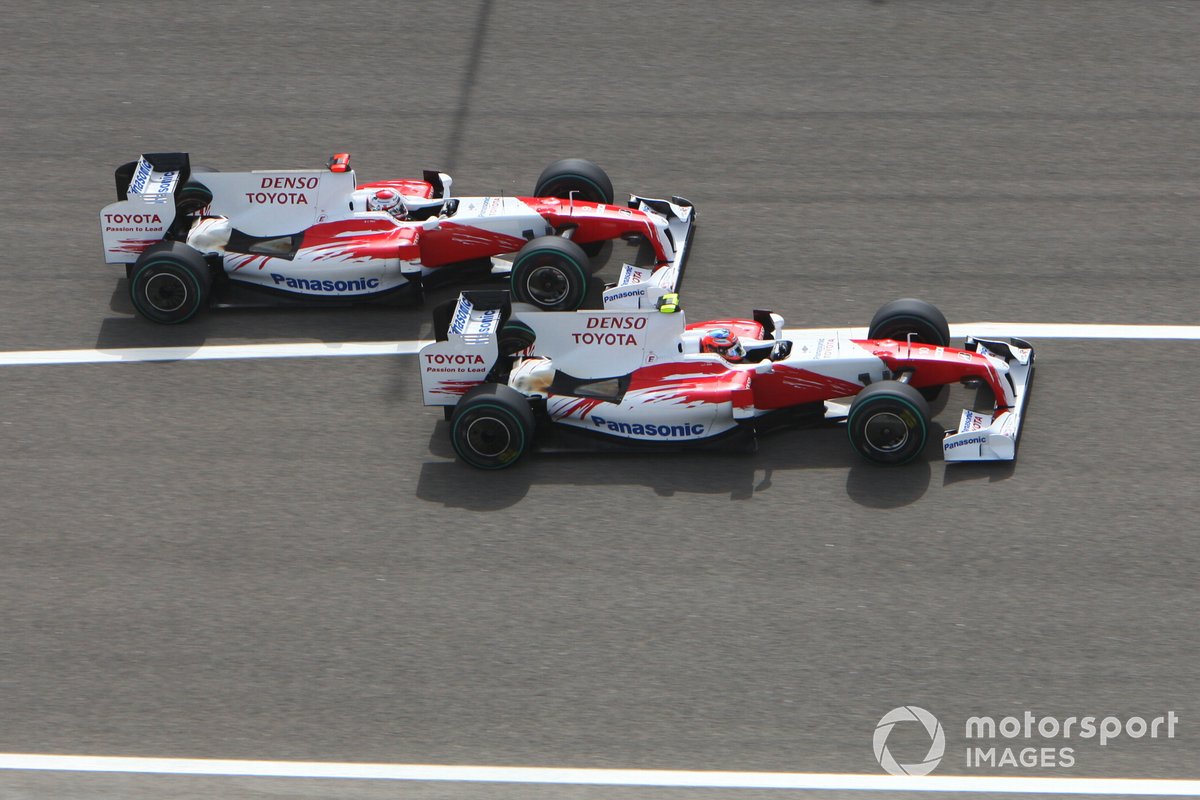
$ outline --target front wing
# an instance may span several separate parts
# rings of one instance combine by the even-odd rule
[[[657,301],[665,295],[676,293],[680,290],[695,231],[696,212],[689,200],[676,196],[671,201],[630,195],[629,207],[666,217],[668,230],[674,249],[673,259],[669,265],[655,267],[641,267],[625,264],[618,282],[607,287],[603,294],[603,309],[643,309],[656,307]]]
[[[1009,461],[1015,459],[1022,424],[1028,404],[1034,369],[1034,353],[1030,343],[1013,337],[1008,342],[968,337],[964,348],[981,354],[1002,358],[1008,365],[1007,375],[1015,397],[1012,407],[996,409],[989,415],[964,408],[957,428],[946,431],[943,441],[944,461],[949,462],[988,461]]]

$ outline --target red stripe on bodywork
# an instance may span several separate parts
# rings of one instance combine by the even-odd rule
[[[461,396],[482,382],[478,380],[472,381],[444,380],[446,381],[440,381],[437,387],[430,389],[429,393],[436,395]]]
[[[624,207],[577,200],[571,201],[555,198],[520,197],[519,199],[542,217],[555,229],[576,228],[571,239],[580,244],[615,239],[627,234],[637,234],[645,237],[654,249],[657,263],[668,263],[670,259],[659,239],[653,219],[643,211]]]
[[[553,419],[563,419],[577,416],[581,421],[586,419],[588,415],[592,410],[607,401],[599,398],[569,398],[560,396],[552,399],[558,401],[548,409]]]
[[[238,271],[245,267],[251,267],[257,264],[257,268],[261,270],[265,267],[267,263],[273,257],[264,255],[231,253],[226,252],[225,265],[233,265],[233,271]]]
[[[305,231],[301,247],[294,261],[359,260],[392,259],[417,260],[419,251],[417,243],[422,231],[418,225],[402,225],[391,219],[379,218],[367,219],[357,218],[317,224]]]
[[[695,362],[676,362],[645,366],[631,373],[630,385],[625,397],[629,402],[649,404],[662,403],[686,405],[732,403],[734,393],[747,388],[750,384],[752,372],[748,370],[739,370],[714,361],[699,361]]]
[[[987,382],[995,395],[995,400],[999,407],[1007,407],[1007,402],[1000,376],[990,360],[976,352],[947,347],[942,348],[927,344],[902,342],[890,340],[851,340],[856,344],[881,359],[893,374],[911,369],[912,375],[908,383],[917,388],[955,383],[966,377],[977,377]]]
[[[756,408],[764,410],[783,408],[857,394],[864,387],[860,384],[808,370],[777,363],[769,372],[755,376],[752,386]]]
[[[160,239],[120,239],[116,247],[110,248],[110,252],[133,254],[140,254],[152,245],[160,241]]]
[[[517,251],[526,243],[523,238],[443,220],[435,229],[424,231],[420,239],[420,260],[425,266],[434,267],[477,258],[483,258]]]

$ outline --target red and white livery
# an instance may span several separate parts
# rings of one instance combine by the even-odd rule
[[[945,432],[942,443],[945,461],[1014,460],[1033,373],[1034,353],[1027,341],[968,339],[963,348],[949,347],[949,326],[937,308],[914,299],[896,300],[879,309],[864,340],[837,334],[785,336],[782,316],[757,310],[751,319],[726,319],[690,324],[668,295],[657,309],[611,309],[565,313],[534,313],[497,292],[464,292],[452,309],[434,317],[437,340],[419,353],[424,404],[445,406],[454,448],[464,462],[487,470],[510,466],[530,449],[755,448],[759,435],[782,427],[831,422],[845,424],[854,449],[869,460],[884,464],[905,464],[923,452],[932,429],[929,400],[950,383],[978,386],[990,401],[986,410],[963,410],[958,427]]]
[[[696,217],[689,201],[676,197],[668,200],[631,196],[627,205],[614,205],[611,180],[596,164],[580,159],[557,160],[542,172],[531,196],[454,197],[450,175],[427,170],[423,178],[359,183],[346,154],[335,154],[325,169],[222,172],[192,166],[186,153],[146,154],[116,170],[117,201],[101,210],[100,221],[106,261],[126,265],[134,308],[146,318],[165,324],[186,321],[232,286],[247,287],[298,299],[356,301],[406,294],[419,297],[422,289],[446,283],[499,277],[509,280],[516,299],[546,310],[574,310],[584,305],[600,245],[615,238],[645,242],[650,264],[625,266],[618,281],[604,292],[603,303],[619,308],[651,304],[680,285]]]

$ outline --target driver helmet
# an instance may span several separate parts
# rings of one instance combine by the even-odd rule
[[[368,199],[368,210],[375,211],[386,211],[396,217],[403,217],[406,213],[406,209],[398,192],[392,189],[384,188],[375,191]]]
[[[715,353],[720,355],[730,362],[741,362],[745,357],[745,350],[736,334],[726,328],[709,330],[701,340],[700,349],[702,353]]]

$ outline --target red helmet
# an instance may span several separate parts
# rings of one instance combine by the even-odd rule
[[[745,351],[739,340],[738,336],[730,330],[725,328],[709,330],[701,339],[700,350],[704,353],[716,353],[722,356],[727,360],[733,362],[738,362],[744,359]]]
[[[406,211],[399,193],[392,189],[384,188],[375,191],[368,199],[368,210],[377,211],[386,211],[396,216],[402,216]]]

